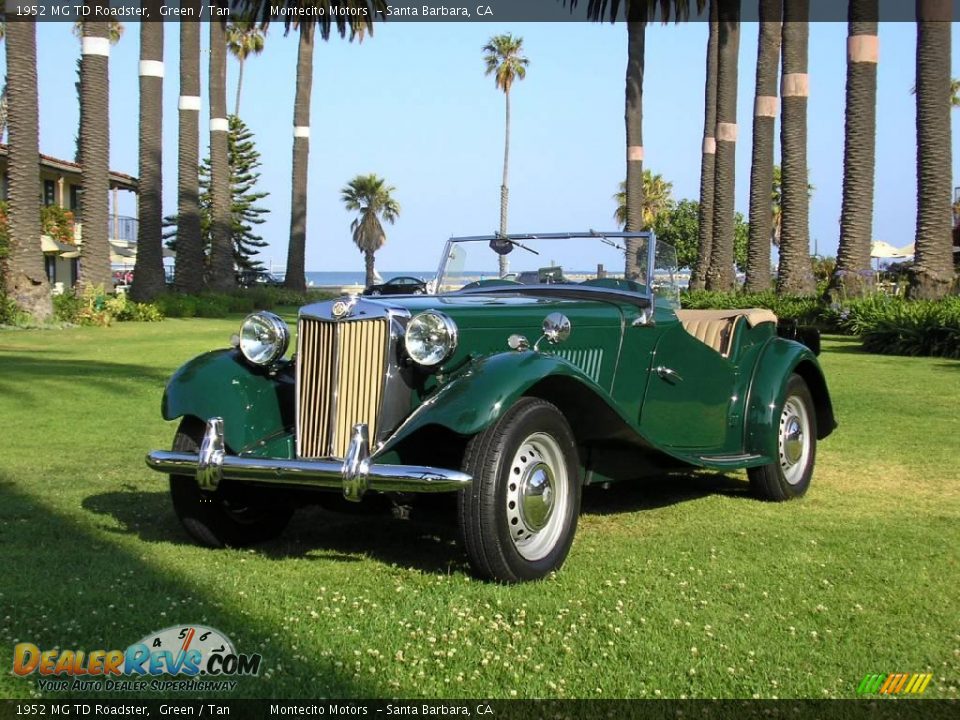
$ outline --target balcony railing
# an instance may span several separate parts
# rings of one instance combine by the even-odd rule
[[[138,222],[137,218],[126,216],[119,216],[111,214],[109,217],[108,232],[108,237],[113,240],[121,240],[133,242],[137,242],[138,230]]]

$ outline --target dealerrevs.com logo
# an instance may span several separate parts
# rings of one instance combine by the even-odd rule
[[[148,635],[124,649],[103,650],[43,649],[27,641],[14,647],[13,674],[20,677],[37,676],[39,689],[50,691],[162,691],[233,690],[237,683],[234,677],[255,676],[260,672],[262,655],[238,653],[228,637],[215,629],[198,625],[183,625],[169,627]],[[158,680],[160,676],[185,676],[185,680]]]

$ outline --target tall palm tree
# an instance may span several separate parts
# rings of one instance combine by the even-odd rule
[[[749,227],[745,291],[750,292],[762,292],[770,288],[770,250],[772,229],[770,207],[770,191],[773,180],[774,138],[775,123],[778,107],[778,85],[782,14],[782,0],[759,0],[759,29],[753,128],[753,138],[750,191]]]
[[[113,289],[108,235],[109,209],[109,76],[110,22],[89,21],[82,24],[81,106],[80,148],[81,152],[83,201],[81,205],[82,233],[82,249],[79,277],[81,287],[103,286],[107,290]],[[86,0],[87,7],[99,7],[102,13],[108,5],[107,0]]]
[[[369,286],[375,283],[374,255],[385,243],[386,238],[381,219],[393,224],[400,213],[399,203],[391,196],[395,188],[387,185],[385,180],[374,174],[356,176],[341,190],[342,198],[347,210],[360,212],[351,224],[354,242],[365,256],[366,285]]]
[[[529,60],[523,55],[522,38],[508,33],[493,36],[483,48],[486,75],[494,75],[496,87],[503,91],[505,99],[505,138],[503,171],[500,198],[500,234],[505,235],[507,231],[508,207],[508,177],[510,134],[510,91],[515,81],[524,80]],[[506,275],[508,267],[507,255],[499,255],[499,269],[501,277]]]
[[[643,174],[644,194],[644,205],[642,213],[643,221],[642,230],[652,229],[658,217],[672,209],[675,203],[672,197],[672,183],[664,179],[662,175],[653,173],[650,169],[645,169]],[[627,220],[627,204],[626,181],[621,181],[619,190],[613,197],[617,204],[614,218],[621,227],[625,227]]]
[[[706,280],[706,287],[711,290],[731,290],[735,281],[734,260],[734,221],[735,155],[737,131],[737,116],[736,111],[737,97],[740,26],[740,0],[720,0],[718,11],[719,35],[718,60],[716,149],[713,221],[713,237],[711,249],[711,258]]]
[[[658,11],[663,22],[668,22],[672,13],[678,22],[687,18],[690,10],[690,0],[625,0],[628,51],[627,56],[625,103],[626,153],[627,231],[638,231],[642,229],[643,181],[642,97],[645,66],[645,33],[647,23],[653,19]],[[615,22],[619,19],[621,0],[588,0],[587,13],[590,20]],[[640,259],[638,255],[642,246],[636,239],[628,239],[626,243],[625,275],[629,278],[637,278],[640,273]],[[695,0],[698,12],[704,8],[706,0]],[[571,12],[577,7],[578,0],[569,0]]]
[[[917,215],[915,241],[915,260],[911,275],[909,296],[918,299],[937,299],[948,293],[954,280],[951,233],[951,138],[950,111],[952,98],[950,73],[951,55],[951,23],[943,21],[949,19],[950,4],[939,0],[917,0],[916,102],[917,152]]]
[[[848,27],[843,192],[836,271],[830,283],[830,291],[850,296],[862,295],[872,286],[873,276],[870,266],[870,250],[872,235],[875,162],[876,108],[878,47],[878,0],[851,0],[848,11]]]
[[[239,66],[234,115],[239,115],[241,91],[242,87],[244,67],[246,59],[252,55],[256,56],[262,53],[265,45],[265,30],[256,23],[248,18],[242,18],[230,22],[227,27],[227,49],[237,59]]]
[[[312,92],[312,79],[314,36],[314,25],[302,22],[299,27],[299,42],[293,126],[293,149],[290,236],[285,281],[286,287],[298,292],[306,291],[305,263],[308,175],[310,120],[310,104]]]
[[[226,109],[226,49],[225,22],[212,20],[210,26],[209,94],[210,112],[210,155],[211,227],[211,244],[208,286],[215,291],[229,291],[236,288],[233,251],[230,182],[230,171],[228,157],[228,137],[229,127]]]
[[[40,204],[38,94],[36,55],[36,20],[24,19],[6,27],[6,57],[8,81],[9,122],[8,177],[8,235],[11,245],[4,279],[7,293],[19,307],[39,322],[46,322],[52,316],[52,304],[40,246]]]
[[[136,301],[149,301],[166,289],[162,255],[162,178],[163,56],[164,22],[140,22],[140,58],[139,173],[137,253],[131,295]],[[143,6],[159,17],[161,0],[147,0]]]
[[[0,93],[0,142],[3,141],[7,126],[8,107],[6,78],[4,76],[2,93]],[[5,22],[0,21],[0,42],[5,38],[6,26]]]
[[[709,26],[706,59],[704,130],[703,134],[700,183],[700,199],[698,207],[698,245],[697,262],[692,270],[689,285],[692,290],[703,289],[710,261],[712,245],[713,231],[712,227],[713,219],[715,160],[716,143],[715,139],[716,121],[717,66],[719,41],[718,0],[711,0],[709,10]]]
[[[175,269],[175,286],[180,292],[196,294],[203,290],[205,257],[201,232],[201,223],[199,203],[199,115],[201,107],[200,86],[200,23],[182,21],[179,25],[180,39],[179,62],[178,161],[177,255]],[[199,6],[199,0],[192,0],[194,10]]]
[[[810,263],[809,242],[809,201],[807,155],[807,113],[809,82],[807,73],[809,32],[809,0],[792,0],[785,4],[782,49],[783,62],[781,84],[782,110],[781,133],[782,187],[782,224],[777,291],[782,294],[804,294],[814,291],[814,282]]]

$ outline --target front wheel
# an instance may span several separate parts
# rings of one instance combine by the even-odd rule
[[[794,374],[790,377],[776,428],[777,436],[777,459],[768,465],[747,469],[752,491],[761,499],[771,501],[784,501],[804,495],[809,487],[815,463],[817,438],[816,416],[813,400],[805,381],[798,375]]]
[[[273,492],[228,480],[222,481],[215,492],[201,491],[194,476],[170,475],[171,496],[175,512],[189,535],[200,544],[210,547],[244,547],[271,539],[280,534],[288,523],[293,512],[293,506]],[[197,453],[204,432],[204,424],[195,417],[183,418],[175,438],[172,450]]]
[[[464,458],[463,469],[474,477],[471,487],[460,492],[458,505],[461,530],[472,569],[481,577],[507,583],[540,579],[561,567],[573,541],[579,513],[581,493],[578,471],[579,466],[574,438],[566,419],[554,405],[542,400],[526,397],[519,401],[496,423],[469,441]]]

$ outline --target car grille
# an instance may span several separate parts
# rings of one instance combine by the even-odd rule
[[[384,390],[386,363],[386,347],[389,335],[387,319],[331,322],[301,317],[298,330],[297,363],[297,455],[304,458],[345,457],[353,424],[364,423],[368,425],[370,438],[375,438]]]

